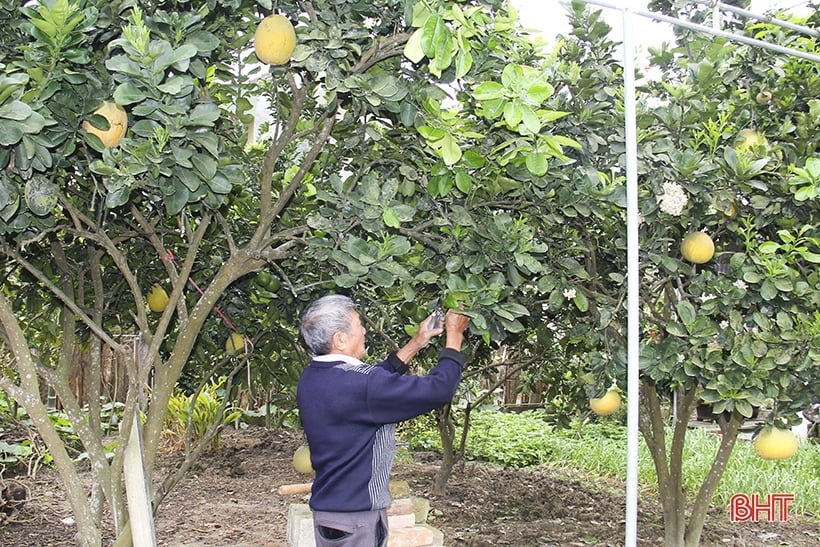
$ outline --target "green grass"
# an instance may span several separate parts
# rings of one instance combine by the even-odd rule
[[[472,428],[469,434],[466,455],[467,459],[483,461],[509,467],[522,467],[538,465],[575,469],[595,475],[626,480],[626,428],[612,420],[584,424],[581,428],[555,430],[545,422],[537,411],[520,413],[503,413],[496,410],[482,410],[471,413]],[[739,440],[712,501],[716,506],[725,507],[734,493],[754,494],[793,493],[796,499],[789,506],[791,512],[820,516],[820,445],[803,441],[795,457],[781,461],[768,461],[757,457],[751,442]],[[720,440],[719,436],[701,429],[690,429],[687,435],[684,451],[684,485],[688,494],[693,497],[710,468]],[[640,488],[645,491],[657,492],[656,474],[647,448],[640,437],[639,446],[638,479]],[[403,430],[412,450],[441,449],[437,432],[427,427],[415,427]]]

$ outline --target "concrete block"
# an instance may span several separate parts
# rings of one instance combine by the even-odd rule
[[[393,499],[409,498],[411,494],[410,487],[408,481],[401,481],[391,480],[389,483],[389,491]]]
[[[427,522],[428,517],[431,507],[428,499],[418,497],[414,497],[410,499],[413,506],[415,521],[418,524],[423,524]]]
[[[287,538],[288,545],[292,547],[315,547],[315,540],[312,513],[308,504],[292,504],[289,506]]]
[[[420,527],[429,528],[433,536],[432,547],[444,547],[444,535],[442,531],[427,524],[419,524]]]

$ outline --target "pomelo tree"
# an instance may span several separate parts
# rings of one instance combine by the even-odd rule
[[[818,181],[818,63],[679,29],[676,46],[651,52],[650,62],[660,68],[664,80],[638,77],[638,128],[641,288],[641,389],[641,399],[640,430],[653,458],[663,509],[666,546],[697,545],[712,496],[738,438],[739,426],[761,406],[772,408],[768,423],[786,429],[820,392],[820,332],[818,323],[820,236],[816,189]],[[566,190],[565,203],[579,202],[575,214],[562,217],[569,240],[552,262],[572,258],[583,267],[564,270],[561,285],[583,300],[583,318],[575,323],[570,334],[585,345],[578,350],[590,374],[590,396],[600,396],[614,381],[624,388],[626,360],[624,193],[622,71],[615,61],[610,29],[581,3],[573,3],[573,34],[561,51],[565,82],[582,82],[564,110],[571,113],[565,120],[583,119],[574,132],[558,123],[558,130],[582,143],[575,183]],[[722,443],[698,492],[686,492],[683,485],[684,447],[689,418],[698,402],[708,403],[719,417]],[[818,54],[813,39],[766,23],[733,24],[737,32]],[[711,10],[696,10],[691,3],[658,3],[674,16],[684,7],[692,21],[710,21]],[[704,231],[710,245],[680,250],[686,234]],[[816,27],[816,14],[796,22]]]
[[[3,59],[0,80],[0,226],[5,264],[0,306],[3,341],[12,366],[3,368],[0,387],[23,407],[37,428],[66,487],[82,545],[101,545],[103,514],[110,514],[118,545],[131,542],[121,477],[132,423],[141,428],[145,474],[152,478],[169,401],[181,377],[208,371],[231,378],[245,364],[224,347],[232,332],[277,352],[264,362],[290,371],[299,355],[291,324],[302,302],[329,290],[349,290],[386,308],[437,298],[447,307],[463,303],[473,316],[473,330],[484,344],[522,330],[528,310],[516,300],[526,280],[540,273],[545,247],[536,228],[537,202],[547,190],[538,180],[576,144],[549,129],[563,115],[544,106],[554,90],[544,76],[543,63],[504,2],[384,1],[357,5],[326,1],[278,2],[275,10],[294,24],[298,43],[288,62],[269,66],[256,59],[253,41],[256,24],[274,9],[268,2],[209,0],[202,5],[58,0],[44,0],[1,10]],[[120,431],[104,428],[99,389],[104,349],[129,362],[127,395]],[[85,457],[75,462],[51,421],[42,391],[47,388],[58,398],[80,441]],[[208,443],[187,447],[183,464],[150,487],[154,510]],[[90,353],[86,399],[77,397],[69,379],[75,347]],[[97,110],[106,101],[121,106],[127,122]],[[89,461],[93,486],[86,490],[79,476]],[[275,336],[257,329],[262,316]],[[168,294],[157,301],[155,284]],[[252,347],[243,353],[254,362]]]

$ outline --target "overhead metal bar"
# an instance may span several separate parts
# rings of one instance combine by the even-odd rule
[[[694,23],[678,18],[667,16],[656,12],[644,10],[628,10],[634,14],[688,29],[710,34],[730,40],[798,57],[820,63],[820,55],[814,54],[800,50],[779,45],[737,34]],[[625,7],[603,0],[581,0],[586,3],[602,7],[623,11]]]
[[[769,15],[762,15],[721,2],[714,2],[715,6],[719,8],[744,17],[779,26],[815,37],[820,37],[820,30],[788,22]]]

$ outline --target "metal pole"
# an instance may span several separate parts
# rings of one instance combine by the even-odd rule
[[[639,326],[640,322],[639,223],[637,159],[637,139],[635,69],[635,49],[633,41],[632,14],[628,6],[623,12],[624,95],[627,196],[627,301],[628,315],[627,336],[628,352],[627,375],[627,448],[626,459],[627,471],[625,527],[625,547],[635,546],[637,542],[638,468],[639,400]]]

